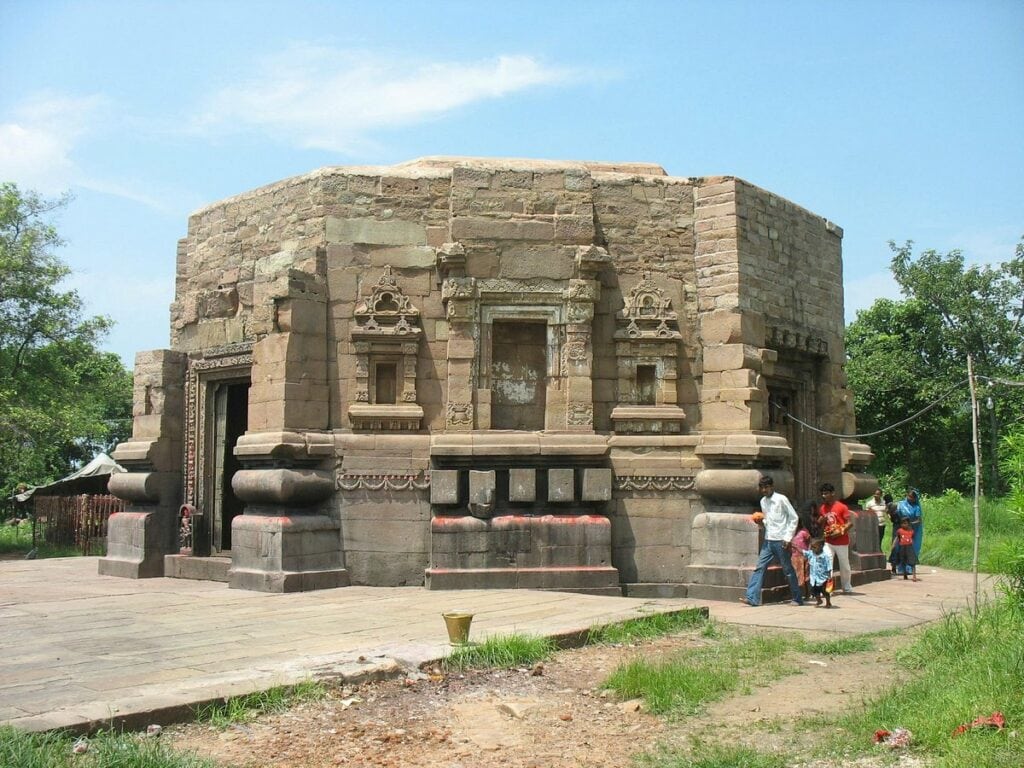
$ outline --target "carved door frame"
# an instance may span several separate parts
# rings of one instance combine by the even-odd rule
[[[252,364],[252,343],[236,345],[216,352],[207,352],[206,357],[189,360],[185,386],[186,415],[184,465],[184,502],[192,506],[204,516],[202,535],[208,539],[201,544],[208,549],[213,523],[209,506],[212,465],[213,436],[210,426],[212,416],[213,400],[210,396],[215,384],[251,382]],[[201,547],[196,547],[196,554],[202,554]]]

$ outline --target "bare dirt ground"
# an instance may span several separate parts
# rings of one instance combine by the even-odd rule
[[[696,717],[668,719],[647,713],[639,701],[621,701],[600,686],[617,666],[637,656],[651,659],[692,645],[713,643],[697,630],[628,646],[593,646],[563,651],[537,668],[442,674],[437,669],[386,682],[332,689],[326,699],[225,729],[195,723],[166,729],[162,737],[178,749],[192,750],[223,765],[250,768],[325,768],[334,766],[464,768],[603,768],[630,766],[632,757],[662,744],[684,748],[695,743],[747,744],[765,752],[780,748],[800,754],[805,739],[820,740],[820,734],[807,734],[793,727],[799,717],[856,705],[892,683],[893,654],[908,636],[879,638],[875,650],[834,658],[801,653],[795,660],[796,673],[765,687],[743,692],[712,704]],[[884,762],[873,758],[843,765],[876,766]],[[812,762],[807,767],[824,768],[830,763]],[[731,634],[755,631],[732,627]]]

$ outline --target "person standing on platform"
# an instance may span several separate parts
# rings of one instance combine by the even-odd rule
[[[889,517],[888,505],[883,497],[882,489],[876,488],[872,497],[866,504],[866,510],[873,513],[877,516],[878,524],[878,539],[879,551],[883,551],[883,539],[886,527]]]
[[[818,515],[827,547],[831,550],[839,564],[843,594],[852,594],[852,576],[849,558],[849,547],[850,539],[849,532],[852,527],[850,510],[843,502],[836,499],[834,485],[825,482],[820,488],[822,500]]]
[[[764,574],[772,560],[777,560],[780,564],[788,582],[791,593],[791,604],[798,606],[804,605],[796,573],[793,567],[790,552],[791,542],[797,528],[798,516],[788,498],[784,495],[775,491],[773,478],[763,475],[758,482],[758,489],[761,494],[760,507],[765,532],[764,540],[755,569],[749,580],[745,596],[739,600],[750,606],[760,606]]]

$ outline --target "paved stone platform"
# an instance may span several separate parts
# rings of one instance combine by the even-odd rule
[[[394,674],[446,655],[450,649],[442,612],[457,610],[474,613],[470,640],[513,632],[549,636],[569,636],[593,626],[618,622],[647,614],[703,606],[720,622],[855,634],[913,626],[966,607],[973,598],[973,577],[968,573],[923,569],[920,584],[896,580],[865,585],[849,596],[836,596],[834,611],[777,604],[753,608],[737,603],[673,599],[642,599],[521,590],[428,591],[420,587],[394,588],[351,587],[294,594],[270,594],[228,589],[226,584],[162,578],[135,580],[98,576],[95,557],[0,562],[0,721],[28,730],[63,728],[82,730],[121,724],[137,727],[184,717],[190,705],[327,675],[355,679]]]

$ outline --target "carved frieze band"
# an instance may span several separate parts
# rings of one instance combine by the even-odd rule
[[[617,490],[630,491],[682,491],[693,490],[695,483],[695,478],[682,476],[615,476],[615,486]]]
[[[426,490],[430,488],[430,474],[421,472],[416,474],[372,475],[359,475],[338,473],[336,477],[336,489],[350,492],[359,490],[372,491],[393,491]]]

